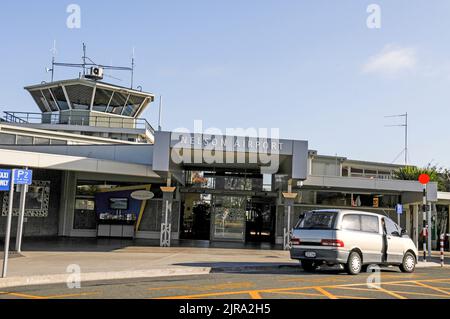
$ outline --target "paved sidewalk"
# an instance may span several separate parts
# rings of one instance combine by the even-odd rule
[[[142,246],[115,246],[111,249],[91,250],[84,250],[81,246],[78,252],[73,249],[65,251],[60,247],[54,249],[26,251],[20,256],[9,259],[8,278],[0,280],[0,288],[29,285],[60,283],[65,283],[71,276],[73,267],[81,267],[81,281],[177,276],[207,274],[211,272],[235,272],[261,270],[274,270],[286,267],[298,267],[298,262],[290,259],[289,252],[276,250],[217,248],[204,248],[176,247],[166,248]],[[418,268],[439,267],[439,259],[435,257],[426,263],[419,262]],[[446,263],[450,262],[448,257]]]
[[[260,267],[279,267],[283,265],[298,265],[298,263],[289,259],[289,253],[282,251],[228,249],[206,248],[175,248],[141,247],[134,246],[107,252],[80,252],[42,251],[24,252],[22,257],[9,258],[8,278],[0,280],[0,288],[16,286],[37,284],[60,283],[65,283],[71,274],[69,266],[81,267],[81,281],[98,280],[105,280],[123,278],[139,278],[173,276],[207,274],[214,269],[218,270],[226,268],[232,270]]]

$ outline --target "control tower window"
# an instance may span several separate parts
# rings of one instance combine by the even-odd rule
[[[135,115],[135,114],[144,101],[145,98],[138,96],[130,96],[130,97],[124,110],[123,113],[124,116],[131,116]]]
[[[111,99],[111,97],[113,93],[112,91],[99,88],[97,88],[93,106],[93,110],[95,111],[102,112],[106,112],[106,110]]]
[[[114,92],[114,94],[110,105],[107,112],[119,115],[121,115],[125,104],[127,99],[127,96],[119,92]]]
[[[43,89],[42,92],[43,95],[47,101],[48,104],[51,110],[51,111],[56,112],[60,111],[59,110],[58,106],[51,93],[49,89]]]
[[[51,110],[47,102],[43,96],[40,90],[38,90],[30,92],[31,95],[35,101],[37,105],[38,105],[42,112],[50,112]]]
[[[67,101],[63,90],[62,87],[55,87],[50,89],[58,105],[60,110],[69,110],[69,105]]]
[[[93,88],[88,86],[82,85],[69,85],[71,86],[66,86],[66,90],[73,109],[80,110],[89,110],[91,104],[93,92]]]

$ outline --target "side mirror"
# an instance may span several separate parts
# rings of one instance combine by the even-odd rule
[[[406,229],[402,229],[401,232],[401,236],[404,237],[408,237],[408,231]]]

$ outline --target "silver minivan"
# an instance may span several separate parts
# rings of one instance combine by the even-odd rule
[[[304,270],[309,272],[324,264],[330,265],[343,265],[348,273],[354,275],[366,270],[368,266],[373,264],[385,266],[390,265],[399,266],[401,271],[409,273],[414,272],[418,256],[418,252],[413,242],[399,226],[388,217],[368,212],[348,210],[318,210],[305,213],[300,219],[293,231],[291,237],[291,258],[300,260]]]

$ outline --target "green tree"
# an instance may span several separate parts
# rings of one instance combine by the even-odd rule
[[[450,191],[450,172],[448,169],[444,169],[430,164],[424,168],[420,168],[415,166],[408,166],[402,167],[394,171],[394,178],[398,180],[412,180],[417,181],[421,174],[429,174],[431,182],[437,182],[439,191]]]

